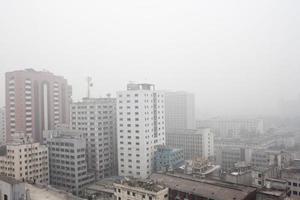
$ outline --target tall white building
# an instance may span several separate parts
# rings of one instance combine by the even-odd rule
[[[4,144],[6,141],[6,131],[5,126],[6,128],[5,123],[6,123],[5,116],[5,108],[0,108],[0,144]]]
[[[117,122],[118,156],[118,167],[119,175],[124,176],[130,176],[140,178],[145,178],[149,176],[153,170],[154,166],[154,160],[155,146],[165,144],[165,99],[164,92],[156,91],[154,85],[150,84],[134,84],[132,83],[127,85],[127,90],[117,92]]]
[[[165,110],[166,114],[165,113],[166,121],[166,129],[167,131],[171,129],[195,129],[195,99],[194,94],[182,91],[179,92],[166,92],[165,97],[165,106],[166,106]]]
[[[78,130],[84,133],[87,140],[88,168],[96,174],[96,178],[99,179],[111,176],[116,174],[117,170],[116,158],[117,154],[116,143],[116,99],[108,97],[109,98],[84,98],[83,101],[71,104],[71,122],[70,127],[74,130]]]

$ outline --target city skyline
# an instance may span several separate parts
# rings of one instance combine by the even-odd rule
[[[108,93],[115,95],[116,91],[124,89],[123,85],[130,81],[155,83],[162,89],[187,91],[196,94],[197,116],[244,113],[255,114],[275,114],[280,99],[295,99],[300,92],[297,87],[300,74],[299,61],[299,17],[297,13],[300,3],[290,0],[283,3],[279,1],[264,1],[238,2],[234,1],[196,2],[182,3],[178,1],[161,1],[144,2],[132,0],[126,3],[120,1],[112,2],[94,2],[86,3],[75,1],[71,5],[66,1],[54,1],[42,3],[34,1],[27,1],[17,5],[12,1],[3,3],[0,9],[0,56],[0,82],[4,81],[4,72],[25,68],[46,69],[55,74],[64,76],[74,88],[74,99],[79,100],[86,95],[85,79],[89,74],[95,82],[92,91],[94,97]],[[1,97],[0,106],[5,104]],[[0,90],[3,95],[3,85]]]

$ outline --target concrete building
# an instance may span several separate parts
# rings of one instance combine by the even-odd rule
[[[240,185],[233,184],[215,180],[201,179],[194,178],[190,176],[175,174],[153,174],[149,177],[156,183],[164,185],[169,188],[169,200],[186,199],[201,199],[208,200],[212,199],[217,200],[255,200],[256,194],[256,188]]]
[[[252,174],[251,165],[246,163],[247,162],[239,162],[235,164],[234,168],[231,169],[227,171],[221,175],[221,179],[227,182],[238,184],[246,185],[251,186],[252,184]]]
[[[116,99],[108,97],[106,98],[84,98],[81,102],[72,103],[71,108],[71,120],[70,127],[74,130],[78,130],[84,133],[87,140],[88,169],[93,171],[96,175],[96,179],[100,179],[114,175],[117,173],[117,156],[116,133]]]
[[[25,183],[17,180],[11,177],[4,176],[0,176],[0,199],[3,200],[24,200],[28,199],[26,197]]]
[[[197,158],[191,161],[191,173],[189,173],[189,171],[187,169],[185,170],[186,174],[190,174],[194,176],[194,177],[203,178],[214,178],[219,176],[219,171],[220,167],[221,166],[212,164],[209,160],[205,159]],[[187,168],[190,165],[186,165]],[[187,163],[189,163],[188,161]]]
[[[204,127],[209,127],[216,136],[221,137],[234,137],[255,136],[263,134],[264,130],[263,125],[263,120],[261,119],[225,119],[215,118],[217,119],[204,120],[200,120],[196,122],[196,126],[197,128]]]
[[[87,199],[98,200],[114,200],[116,199],[114,193],[115,192],[114,183],[120,183],[120,181],[124,180],[124,177],[114,176],[113,177],[105,178],[100,180],[85,187],[84,197]]]
[[[276,179],[266,179],[266,181],[264,187],[258,190],[256,196],[256,200],[290,200],[290,191],[288,187],[287,186],[287,181]]]
[[[154,155],[156,145],[165,145],[165,98],[163,92],[155,90],[154,85],[150,84],[135,84],[131,83],[127,85],[127,90],[117,92],[117,124],[118,146],[118,168],[120,176],[132,176],[138,178],[146,178],[151,174],[154,168]]]
[[[168,190],[169,189],[164,186],[159,184],[155,184],[155,183],[149,180],[142,181],[140,180],[136,180],[132,179],[134,180],[125,180],[120,183],[116,183],[114,184],[115,190],[115,199],[118,200],[124,200],[122,199],[131,200],[143,199],[146,200],[168,200]]]
[[[292,162],[292,156],[289,152],[281,151],[273,151],[265,149],[255,149],[252,151],[251,160],[251,165],[254,167],[265,167],[267,168],[273,166],[277,168],[279,170],[289,166]]]
[[[156,151],[155,154],[155,171],[160,172],[173,170],[183,165],[184,165],[184,154],[182,149],[171,148],[166,146],[158,146]]]
[[[6,142],[6,125],[5,112],[5,108],[3,107],[4,108],[0,108],[0,145],[3,144],[7,143]]]
[[[49,166],[48,157],[48,148],[44,145],[34,142],[33,143],[29,136],[28,138],[21,134],[17,135],[13,135],[18,139],[14,139],[9,143],[0,147],[0,175],[3,176],[13,177],[17,180],[30,182],[42,185],[47,185],[49,182],[49,171],[48,164]]]
[[[66,130],[59,130],[58,132],[54,131],[52,135],[51,135],[51,131],[47,131],[48,135],[50,135],[47,140],[47,145],[49,149],[50,173],[50,184],[56,187],[72,193],[79,196],[83,190],[84,186],[95,181],[95,176],[93,173],[89,173],[87,168],[86,141],[82,133],[74,131]]]
[[[165,95],[165,107],[166,131],[168,132],[169,129],[194,129],[196,128],[195,123],[196,123],[195,116],[195,99],[194,94],[186,92],[166,92]]]
[[[251,159],[251,154],[252,150],[248,148],[237,147],[227,146],[221,146],[217,148],[216,147],[215,153],[216,151],[216,163],[221,166],[222,170],[226,170],[224,171],[230,170],[233,168],[234,168],[236,163],[241,162],[250,163]]]
[[[23,132],[27,134],[31,134],[35,141],[41,141],[42,137],[42,131],[45,130],[53,129],[60,124],[67,124],[69,121],[69,107],[71,92],[71,87],[68,85],[67,80],[60,76],[57,76],[49,72],[41,71],[36,71],[32,69],[15,71],[6,73],[6,130],[7,140],[11,139],[11,135],[18,132]]]
[[[166,134],[166,145],[174,148],[178,148],[183,149],[184,153],[184,159],[187,160],[196,158],[200,157],[205,159],[210,158],[214,156],[214,136],[212,132],[211,132],[209,128],[204,128],[200,129],[177,129],[169,130]]]
[[[300,198],[300,168],[298,167],[290,167],[283,169],[281,172],[281,178],[287,181],[288,182],[288,186],[291,192],[291,197],[296,200],[299,200]]]
[[[25,200],[87,200],[83,198],[81,198],[63,190],[60,190],[50,186],[51,185],[41,187],[36,185],[26,183],[25,185],[26,193],[28,198]]]

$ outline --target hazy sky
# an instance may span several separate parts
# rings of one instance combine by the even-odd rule
[[[26,68],[45,69],[59,75],[66,77],[72,86],[75,101],[86,95],[85,77],[89,75],[93,77],[95,87],[91,93],[96,97],[124,89],[128,81],[156,83],[157,89],[186,90],[196,94],[198,115],[265,114],[276,112],[277,102],[283,98],[295,98],[300,92],[300,0],[193,0],[111,0],[107,1],[95,0],[0,0],[0,105],[4,105],[4,72]]]

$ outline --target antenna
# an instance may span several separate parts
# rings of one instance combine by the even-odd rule
[[[87,98],[90,98],[90,87],[94,86],[93,85],[92,81],[91,83],[92,79],[89,75],[86,79],[87,83]]]

